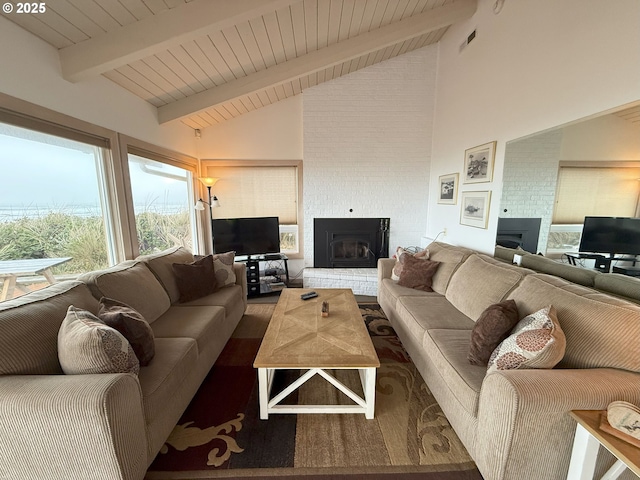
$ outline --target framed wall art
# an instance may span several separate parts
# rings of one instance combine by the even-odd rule
[[[457,202],[457,198],[459,178],[459,173],[452,173],[454,174],[443,175],[439,177],[439,192],[438,203],[442,204],[446,204],[455,205]]]
[[[464,191],[461,196],[461,209],[460,224],[480,228],[487,228],[489,214],[491,191]]]
[[[464,167],[463,172],[464,184],[487,182],[492,182],[496,142],[494,141],[465,150]]]

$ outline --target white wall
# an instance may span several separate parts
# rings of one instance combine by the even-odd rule
[[[431,46],[403,55],[306,90],[303,94],[304,110],[304,213],[305,266],[313,266],[313,218],[320,217],[354,218],[359,217],[390,217],[390,245],[392,250],[399,245],[407,246],[418,245],[425,231],[430,172],[433,113],[435,104],[435,82],[437,63],[437,47]]]
[[[633,123],[614,115],[607,115],[568,126],[563,129],[563,142],[559,160],[572,161],[617,161],[640,160],[640,123]]]
[[[472,18],[449,29],[440,46],[429,209],[427,235],[432,237],[446,226],[448,234],[443,240],[489,252],[493,251],[501,196],[505,142],[559,125],[639,99],[640,67],[638,60],[640,2],[636,0],[617,0],[613,3],[607,0],[507,0],[501,13],[497,15],[492,12],[493,0],[479,0],[478,10]],[[453,206],[439,205],[436,201],[437,176],[462,170],[464,150],[494,140],[498,141],[493,183],[461,185],[461,190],[493,190],[488,229],[482,229],[459,225],[460,204]],[[475,27],[477,31],[476,39],[460,54],[459,47],[463,40]]]
[[[203,159],[286,160],[299,160],[303,158],[303,131],[302,96],[298,95],[248,113],[217,125],[206,128],[202,132],[202,137],[197,143],[199,157]]]
[[[15,24],[0,16],[0,63],[2,70],[0,77],[0,92],[103,127],[182,153],[195,156],[196,152],[195,136],[192,129],[179,122],[159,126],[157,119],[156,110],[153,106],[101,76],[97,78],[77,83],[73,83],[63,80],[57,50],[37,37],[25,31]]]

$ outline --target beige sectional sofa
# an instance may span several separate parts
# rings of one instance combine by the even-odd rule
[[[624,400],[640,405],[640,306],[552,275],[537,273],[470,250],[441,243],[432,243],[429,247],[431,260],[441,262],[433,278],[433,292],[425,292],[401,286],[391,279],[394,259],[380,259],[378,265],[378,300],[424,379],[486,480],[509,480],[532,479],[558,480],[566,478],[576,424],[567,413],[573,409],[605,409],[612,400]],[[555,307],[567,343],[563,360],[554,369],[504,370],[487,374],[486,367],[469,364],[467,357],[473,325],[486,307],[507,299],[514,299],[521,318],[550,304]],[[599,470],[605,469],[614,460],[605,453],[599,460]]]
[[[235,283],[189,303],[178,303],[179,293],[171,263],[188,263],[194,260],[192,254],[180,247],[160,253],[125,262],[109,269],[86,274],[77,281],[66,281],[0,304],[0,479],[71,479],[140,480],[206,376],[245,311],[247,295],[245,264],[233,264]],[[58,331],[70,304],[96,314],[101,296],[113,298],[129,305],[141,313],[151,326],[155,339],[155,355],[149,365],[141,367],[139,373],[64,375],[58,359],[57,344]]]

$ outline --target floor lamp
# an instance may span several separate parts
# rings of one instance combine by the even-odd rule
[[[215,243],[213,225],[213,208],[221,207],[218,199],[214,194],[212,197],[211,190],[212,186],[219,180],[219,178],[211,177],[199,177],[198,179],[207,187],[208,195],[208,202],[203,200],[199,198],[195,205],[195,209],[199,211],[205,210],[205,203],[209,208],[209,221],[211,234],[212,246],[212,253],[215,253]]]

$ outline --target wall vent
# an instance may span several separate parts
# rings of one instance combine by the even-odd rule
[[[474,29],[466,38],[462,43],[459,50],[461,53],[476,37],[476,29]]]

